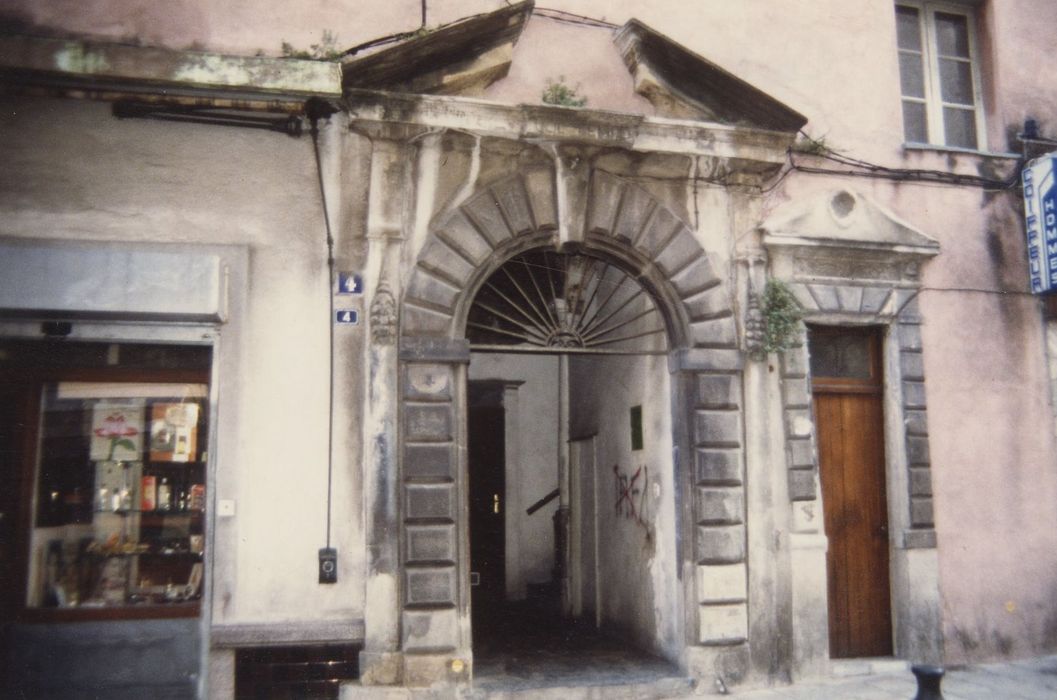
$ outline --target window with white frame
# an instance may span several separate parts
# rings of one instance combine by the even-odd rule
[[[904,137],[907,143],[938,145],[957,148],[980,149],[983,132],[983,123],[975,19],[972,6],[921,0],[896,3],[897,35],[900,68]]]

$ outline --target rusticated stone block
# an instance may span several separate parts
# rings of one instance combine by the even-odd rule
[[[747,572],[744,564],[731,564],[729,565],[700,565],[696,567],[696,575],[697,597],[699,603],[711,603],[745,601],[747,593]]]
[[[555,187],[553,174],[550,169],[533,169],[525,175],[525,186],[534,219],[538,229],[557,229],[558,225]]]
[[[741,405],[741,388],[740,375],[713,375],[699,374],[697,378],[697,407],[712,409],[735,409]]]
[[[633,185],[625,185],[618,214],[612,232],[613,236],[630,243],[635,241],[645,226],[656,205],[655,200],[643,189]]]
[[[922,354],[918,352],[904,351],[900,353],[900,366],[902,378],[906,380],[924,380],[924,367]]]
[[[698,484],[707,485],[734,485],[742,483],[742,472],[741,451],[737,449],[698,449],[694,452],[696,457],[695,470],[695,480]]]
[[[441,279],[421,266],[417,266],[413,272],[406,293],[406,298],[418,300],[428,305],[438,306],[448,309],[453,309],[462,290]]]
[[[678,272],[671,280],[681,298],[686,299],[704,290],[722,285],[721,280],[716,274],[714,267],[707,255],[697,258],[687,267]],[[724,298],[727,292],[723,292]],[[691,317],[695,316],[691,312]]]
[[[405,498],[406,514],[409,519],[433,519],[453,521],[456,514],[454,485],[450,484],[407,484],[405,488]]]
[[[452,322],[452,315],[416,305],[412,300],[407,300],[403,306],[402,315],[402,329],[405,334],[415,336],[445,336]]]
[[[816,484],[815,473],[813,469],[790,469],[788,475],[788,481],[789,497],[791,501],[801,501],[812,500],[816,498]]]
[[[402,617],[403,650],[412,652],[454,650],[458,642],[458,623],[457,612],[453,607],[439,610],[404,610]]]
[[[437,364],[409,364],[405,374],[404,397],[412,401],[450,401],[452,397],[452,372],[450,366]]]
[[[464,286],[474,271],[474,267],[461,255],[438,236],[431,236],[420,254],[420,265],[455,283],[460,287]]]
[[[494,248],[507,239],[512,237],[512,233],[504,220],[495,197],[491,191],[486,189],[474,196],[463,205],[462,209],[474,223],[479,231],[489,240]]]
[[[897,327],[898,331],[899,346],[902,351],[922,351],[921,326],[915,323],[899,323]]]
[[[797,439],[788,441],[786,446],[788,462],[790,468],[812,469],[815,464],[814,451],[810,439]]]
[[[812,435],[813,427],[812,415],[810,409],[787,409],[783,411],[786,434],[790,439],[804,439],[808,438]]]
[[[911,526],[917,528],[930,527],[934,526],[933,503],[932,498],[928,497],[911,497],[910,512]]]
[[[781,360],[782,376],[786,378],[793,377],[805,377],[808,373],[808,356],[806,348],[801,347],[799,348],[793,348],[781,353]]]
[[[692,339],[695,345],[709,347],[734,347],[737,343],[735,324],[731,317],[697,321],[690,323]]]
[[[408,524],[406,528],[406,559],[409,563],[424,562],[455,562],[455,529],[453,525],[418,525]]]
[[[836,292],[841,310],[848,313],[859,313],[863,296],[863,289],[860,287],[843,285],[836,287]]]
[[[493,190],[505,218],[515,235],[520,235],[534,231],[535,226],[532,217],[528,199],[519,177],[511,177],[495,185]]]
[[[927,412],[923,410],[908,410],[904,412],[904,419],[907,435],[924,436],[928,434],[927,419]]]
[[[697,527],[696,544],[697,562],[704,564],[730,564],[742,562],[745,557],[745,531],[743,525],[705,525]]]
[[[863,313],[872,314],[880,314],[884,308],[891,294],[891,290],[888,288],[869,287],[864,289],[860,308]]]
[[[796,408],[809,407],[811,404],[811,395],[809,389],[807,380],[803,378],[792,377],[787,379],[783,380],[783,403],[786,408]]]
[[[450,441],[452,437],[452,408],[450,404],[430,403],[432,404],[405,404],[405,439],[409,441]]]
[[[691,320],[704,320],[731,315],[732,304],[723,285],[717,285],[683,299],[683,303]]]
[[[814,284],[809,286],[810,290],[816,301],[820,309],[824,311],[841,311],[841,306],[840,301],[835,287],[828,285]]]
[[[438,234],[472,260],[475,265],[479,265],[492,254],[493,247],[489,240],[485,237],[462,211],[457,211],[442,224]]]
[[[667,243],[654,260],[655,263],[666,276],[670,276],[688,266],[692,260],[703,254],[703,250],[688,228],[682,227],[673,239]]]
[[[744,496],[741,488],[735,487],[697,487],[695,501],[695,519],[698,524],[739,524],[744,522]]]
[[[454,605],[456,592],[456,570],[454,566],[433,568],[405,568],[405,600],[408,605]]]
[[[658,206],[649,220],[634,246],[646,257],[652,260],[668,240],[680,229],[684,227],[683,223],[669,211],[665,208]]]
[[[740,446],[742,432],[741,428],[740,413],[735,411],[696,410],[694,414],[694,444],[701,446]]]
[[[930,464],[930,454],[928,437],[910,436],[906,438],[907,448],[907,456],[908,464],[915,466],[922,466]]]
[[[746,603],[716,605],[699,605],[699,642],[703,644],[730,644],[743,642],[747,639],[748,629],[748,612]]]
[[[598,232],[611,233],[614,228],[614,219],[619,209],[621,195],[624,187],[623,182],[616,178],[605,173],[595,171],[592,179],[589,214],[589,230]]]
[[[418,443],[420,444],[405,444],[404,476],[408,478],[454,478],[454,446],[450,443]]]
[[[903,381],[903,404],[905,409],[924,409],[926,405],[925,383],[921,382],[909,381]]]
[[[931,469],[918,467],[909,469],[909,490],[911,496],[922,496],[929,497],[933,495],[932,490]]]

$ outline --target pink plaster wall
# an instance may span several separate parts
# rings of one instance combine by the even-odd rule
[[[1057,650],[1057,458],[1038,303],[1026,293],[1023,230],[1016,202],[1018,190],[993,194],[978,189],[793,175],[765,199],[763,214],[784,201],[838,186],[850,186],[869,195],[942,244],[942,254],[926,268],[921,297],[940,570],[947,653],[952,662]],[[936,168],[968,173],[1010,170],[1015,162],[975,156],[903,150],[892,0],[817,0],[789,3],[762,0],[718,1],[553,0],[546,5],[622,24],[633,15],[760,88],[809,117],[808,132],[847,154],[895,167]],[[175,0],[162,4],[144,0],[6,0],[2,14],[20,16],[28,23],[112,39],[134,37],[143,42],[185,48],[194,44],[217,51],[277,54],[283,40],[305,49],[329,28],[343,47],[420,25],[420,2],[409,0],[376,3],[348,0],[298,2]],[[1057,138],[1057,91],[1050,58],[1057,21],[1057,3],[1050,0],[988,0],[979,16],[989,151],[1009,150],[1008,132],[1017,130],[1026,115],[1040,119],[1044,135]],[[536,102],[547,78],[560,77],[589,97],[589,106],[650,114],[652,108],[632,93],[630,81],[604,31],[535,18],[527,25],[509,77],[490,88],[487,98],[516,102]],[[429,0],[429,25],[502,6],[501,0]]]

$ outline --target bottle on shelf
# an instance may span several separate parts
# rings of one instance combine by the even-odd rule
[[[172,503],[171,500],[171,487],[167,478],[163,477],[157,487],[157,501],[156,506],[158,510],[165,511],[171,510]]]

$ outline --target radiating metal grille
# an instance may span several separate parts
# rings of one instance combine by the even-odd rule
[[[476,295],[468,316],[468,336],[472,349],[542,352],[618,353],[623,354],[661,353],[667,352],[667,337],[665,323],[651,295],[635,280],[618,268],[600,259],[578,254],[567,254],[538,250],[522,254],[510,260],[492,274]]]

